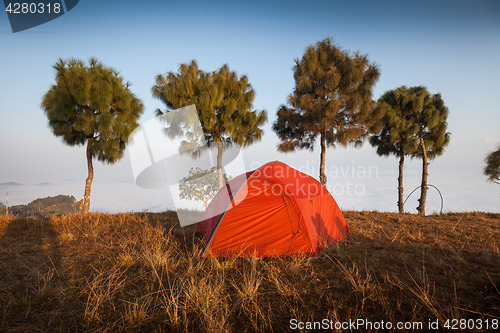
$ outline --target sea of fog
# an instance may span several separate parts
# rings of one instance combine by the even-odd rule
[[[345,210],[364,210],[397,211],[397,165],[389,172],[387,168],[365,167],[351,163],[327,169],[328,183],[327,187],[341,208]],[[182,208],[202,210],[202,203],[185,200],[178,201],[175,205],[172,196],[178,196],[177,188],[144,189],[136,185],[133,176],[129,174],[110,177],[96,171],[92,189],[91,210],[110,213],[151,211],[156,212],[171,209]],[[438,188],[443,196],[443,212],[485,211],[500,213],[500,186],[488,183],[482,174],[471,174],[467,169],[454,171],[452,176],[446,169],[433,170],[431,165],[428,182]],[[0,202],[5,203],[7,191],[10,206],[28,203],[34,199],[62,194],[75,196],[78,201],[83,197],[85,179],[42,179],[23,182],[22,178],[14,180],[1,177],[0,182]],[[411,191],[420,185],[420,171],[417,163],[405,169],[404,187],[405,199]],[[440,212],[441,207],[441,198],[437,190],[432,187],[428,190],[426,213]],[[420,192],[418,189],[409,198],[405,205],[405,211],[415,213]],[[20,184],[8,184],[14,181]],[[310,174],[317,176],[312,170]],[[300,165],[294,165],[300,170]]]

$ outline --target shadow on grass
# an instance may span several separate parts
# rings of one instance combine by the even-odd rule
[[[58,241],[58,235],[49,219],[45,218],[5,218],[0,221],[0,289],[1,317],[0,328],[4,330],[7,326],[12,330],[29,331],[35,328],[31,326],[32,322],[45,323],[40,329],[62,327],[64,324],[61,317],[62,311],[61,306],[65,299],[66,286],[65,281],[65,274],[62,264],[62,259]]]

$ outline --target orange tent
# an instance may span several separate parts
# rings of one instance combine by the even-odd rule
[[[204,257],[251,256],[285,256],[297,254],[318,254],[324,246],[331,244],[349,236],[349,229],[337,204],[326,188],[313,178],[280,162],[271,162],[253,171],[241,175],[231,180],[225,187],[221,189],[208,206],[196,229],[203,235],[206,242]]]

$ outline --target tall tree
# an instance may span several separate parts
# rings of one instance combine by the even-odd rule
[[[370,139],[370,143],[377,148],[377,154],[385,156],[390,155],[396,155],[399,159],[398,196],[398,211],[403,214],[403,168],[405,156],[422,158],[423,162],[420,203],[417,209],[421,215],[425,215],[425,204],[427,188],[427,172],[428,160],[440,155],[444,152],[444,147],[448,144],[450,134],[446,132],[447,124],[446,122],[448,111],[439,94],[431,95],[423,86],[409,87],[403,86],[394,90],[387,91],[377,102],[377,107],[386,115],[375,123],[371,130],[373,134]]]
[[[430,94],[425,87],[416,87],[419,91],[418,98],[415,102],[418,110],[417,123],[419,126],[418,136],[420,147],[412,156],[422,158],[422,170],[421,193],[417,209],[420,215],[425,216],[426,195],[428,190],[427,183],[429,161],[443,154],[445,148],[448,144],[450,139],[450,134],[447,130],[447,123],[448,109],[445,105],[440,94]]]
[[[494,183],[499,184],[500,184],[500,145],[499,145],[496,151],[491,152],[485,159],[486,165],[484,169],[484,174],[488,176],[488,180]]]
[[[296,59],[294,69],[295,87],[293,93],[288,96],[288,105],[281,105],[277,112],[278,119],[272,126],[282,142],[278,145],[278,151],[289,152],[299,149],[308,149],[313,150],[317,139],[319,138],[321,150],[320,161],[320,181],[324,186],[328,180],[325,174],[325,155],[327,146],[334,147],[338,144],[345,146],[349,143],[360,144],[374,120],[380,118],[381,114],[373,107],[372,94],[372,89],[379,77],[378,67],[368,61],[367,56],[356,53],[352,55],[336,46],[329,38],[308,47],[301,59]]]
[[[42,105],[54,134],[63,138],[64,142],[71,146],[87,144],[86,152],[88,171],[84,195],[83,211],[87,213],[90,207],[91,185],[93,178],[93,158],[111,164],[122,158],[129,135],[138,125],[138,120],[143,111],[143,106],[129,89],[129,83],[125,83],[116,70],[106,66],[92,57],[87,64],[82,61],[73,59],[67,60],[60,59],[53,67],[56,71],[55,83],[43,97]]]
[[[159,99],[171,110],[194,104],[198,112],[199,119],[203,129],[205,139],[209,147],[215,145],[218,151],[217,158],[218,187],[222,188],[224,184],[222,165],[223,150],[234,143],[240,146],[247,146],[261,139],[262,131],[261,127],[268,119],[265,111],[252,110],[255,93],[246,76],[239,76],[225,65],[213,72],[204,72],[200,70],[195,60],[190,63],[181,65],[178,73],[169,72],[165,75],[157,75],[155,84],[152,89],[153,96]],[[157,115],[164,115],[174,111],[163,111],[158,110]]]
[[[419,145],[418,134],[420,128],[416,120],[419,111],[415,102],[418,98],[418,88],[408,88],[404,87],[388,91],[377,101],[377,108],[383,110],[385,116],[371,128],[374,134],[370,137],[370,142],[372,146],[377,147],[377,154],[383,156],[394,155],[399,158],[398,197],[398,207],[399,213],[404,213],[403,202],[403,176],[404,160],[405,156],[412,155],[417,151]]]

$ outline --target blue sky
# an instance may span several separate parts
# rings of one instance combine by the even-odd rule
[[[483,159],[500,141],[500,108],[496,100],[500,86],[500,67],[497,62],[500,51],[500,3],[496,1],[251,1],[141,1],[81,1],[74,9],[61,17],[36,28],[12,34],[5,12],[0,13],[0,161],[0,183],[14,181],[27,185],[15,187],[0,186],[0,201],[4,201],[2,192],[9,191],[11,203],[24,203],[43,195],[71,194],[81,199],[86,172],[84,148],[67,147],[51,133],[40,105],[41,98],[54,82],[53,64],[60,58],[73,57],[83,59],[93,56],[118,70],[124,78],[132,83],[132,90],[146,105],[142,122],[150,120],[161,103],[150,96],[155,75],[177,70],[180,63],[196,59],[202,69],[211,71],[226,63],[238,73],[247,75],[256,92],[255,108],[267,110],[269,118],[262,141],[244,151],[245,162],[250,169],[271,160],[281,160],[298,168],[307,165],[308,174],[317,175],[318,151],[286,154],[276,152],[277,136],[270,130],[277,109],[294,87],[292,68],[294,59],[301,56],[306,46],[330,36],[343,48],[363,53],[380,66],[381,76],[374,90],[374,98],[378,98],[384,91],[402,86],[424,85],[433,93],[440,92],[450,111],[448,122],[452,140],[444,155],[431,163],[429,180],[445,193],[445,210],[500,210],[500,187],[488,183],[482,173]],[[333,194],[342,208],[396,210],[397,159],[378,157],[367,143],[363,148],[329,149],[327,153],[327,167],[377,166],[379,173],[369,179],[350,179],[365,187],[364,195]],[[160,209],[166,205],[168,193],[138,189],[134,183],[128,156],[113,166],[96,164],[92,208],[105,211]],[[408,161],[405,169],[407,194],[419,184],[420,161]],[[332,175],[330,182],[345,184],[349,177]],[[436,208],[435,197],[429,193],[429,207]],[[34,184],[49,182],[53,185],[41,189]],[[415,204],[411,203],[407,211],[414,211]]]

